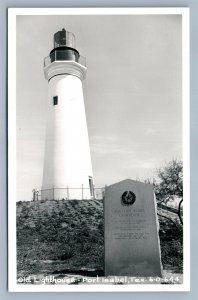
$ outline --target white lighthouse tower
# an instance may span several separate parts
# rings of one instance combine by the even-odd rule
[[[45,150],[42,191],[41,195],[42,199],[91,199],[94,195],[92,166],[90,153],[88,133],[86,119],[83,95],[82,82],[86,75],[86,69],[85,61],[76,49],[75,42],[75,37],[72,33],[63,29],[54,34],[54,48],[44,62],[44,72],[46,80],[48,80],[47,119]]]

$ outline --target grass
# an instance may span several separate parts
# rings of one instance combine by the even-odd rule
[[[99,273],[103,272],[104,256],[104,231],[103,208],[103,202],[98,200],[69,200],[47,201],[28,202],[17,202],[17,262],[18,276],[26,276],[38,273],[51,273],[69,269],[71,272],[77,270],[94,270]],[[168,220],[159,217],[160,227],[160,240],[163,266],[170,269],[176,269],[182,272],[182,235]]]

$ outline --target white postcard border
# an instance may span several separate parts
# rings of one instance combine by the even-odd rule
[[[8,213],[8,267],[9,291],[12,292],[117,292],[122,292],[139,291],[143,292],[164,291],[172,292],[175,291],[190,291],[190,207],[189,203],[190,199],[190,162],[189,123],[190,119],[189,98],[189,8],[185,7],[179,7],[173,8],[167,7],[165,8],[9,8],[8,13],[8,122]],[[119,15],[139,15],[178,14],[182,15],[182,62],[183,68],[182,72],[183,86],[183,150],[184,172],[184,199],[188,200],[183,202],[185,223],[184,230],[184,279],[183,284],[165,285],[150,285],[146,284],[124,285],[69,285],[65,286],[61,285],[17,285],[16,278],[17,273],[16,268],[17,263],[16,258],[16,19],[17,15],[68,15],[106,15],[110,14]]]

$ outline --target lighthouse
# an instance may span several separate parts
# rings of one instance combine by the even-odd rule
[[[76,48],[75,38],[74,34],[63,29],[54,34],[54,47],[48,56],[44,60],[44,72],[45,78],[48,82],[48,94],[46,110],[47,117],[43,177],[41,197],[43,200],[62,199],[90,199],[94,197],[94,191],[92,167],[86,118],[83,94],[82,82],[86,76],[86,69],[85,59],[81,56]]]

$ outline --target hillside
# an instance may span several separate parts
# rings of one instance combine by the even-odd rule
[[[70,273],[76,271],[85,273],[91,270],[98,275],[103,273],[104,245],[103,202],[100,200],[59,200],[47,201],[25,202],[17,202],[17,262],[18,276],[25,276],[42,273],[49,274],[55,274],[61,271],[62,272],[70,271]],[[173,223],[164,218],[159,217],[160,229],[160,238],[163,268],[168,269],[177,270],[177,272],[182,272],[182,235]]]

